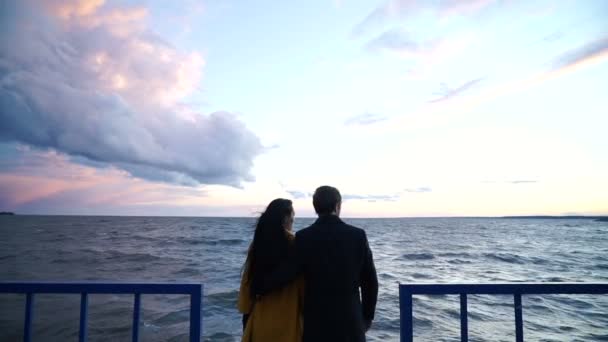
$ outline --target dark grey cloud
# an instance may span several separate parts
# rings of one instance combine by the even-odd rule
[[[461,85],[455,88],[449,88],[446,84],[442,84],[442,89],[437,93],[438,97],[433,99],[428,102],[431,103],[437,103],[446,101],[455,97],[461,95],[480,84],[483,80],[483,78],[473,79],[468,81]]]
[[[177,69],[191,62],[191,71],[201,64],[195,57],[183,54],[152,33],[136,31],[127,36],[113,34],[110,27],[102,25],[71,29],[69,25],[45,25],[44,21],[32,24],[37,19],[26,10],[15,10],[14,14],[23,16],[11,21],[24,29],[11,28],[0,32],[0,141],[14,141],[44,149],[49,148],[69,155],[105,165],[113,165],[145,179],[190,185],[199,184],[222,184],[238,186],[241,182],[252,180],[251,170],[254,158],[264,151],[259,139],[235,114],[220,111],[205,115],[194,113],[185,118],[175,100],[190,81],[188,73],[178,73]],[[122,87],[126,81],[132,87]],[[53,22],[50,16],[44,20]]]
[[[360,115],[354,116],[350,118],[345,121],[345,125],[349,126],[358,125],[369,125],[383,121],[387,120],[387,117],[376,114],[369,113],[365,113]]]
[[[575,48],[565,52],[556,58],[555,59],[552,64],[552,69],[555,70],[567,67],[597,55],[608,53],[608,36],[605,36],[596,40],[588,42]]]

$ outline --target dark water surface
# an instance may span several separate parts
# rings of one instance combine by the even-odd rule
[[[90,281],[95,280],[149,282],[199,282],[205,284],[203,317],[205,341],[239,341],[241,328],[236,306],[241,267],[252,235],[254,220],[245,218],[78,217],[0,216],[0,280],[39,281]],[[587,219],[576,220],[550,219],[429,219],[354,219],[345,221],[366,229],[374,255],[381,288],[375,323],[368,336],[369,341],[399,341],[398,282],[579,282],[608,282],[608,224]],[[608,296],[576,295],[535,296],[523,297],[524,331],[527,341],[608,341]],[[142,295],[142,341],[187,341],[190,300],[184,296]],[[79,308],[79,295],[38,295],[35,302],[34,341],[64,341],[77,339]],[[514,325],[512,296],[469,296],[469,328],[471,341],[514,341]],[[459,341],[459,302],[457,296],[418,296],[414,298],[415,334],[420,341]],[[132,295],[90,295],[89,337],[91,341],[126,341],[130,339]],[[17,341],[21,339],[24,310],[24,295],[0,295],[0,341]],[[296,230],[310,224],[312,219],[296,219]]]

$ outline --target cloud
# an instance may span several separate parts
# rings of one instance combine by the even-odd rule
[[[440,2],[438,9],[439,13],[444,16],[467,15],[472,15],[481,11],[493,4],[497,0],[445,0]]]
[[[399,195],[398,194],[392,195],[391,194],[385,195],[378,195],[358,194],[346,194],[342,195],[342,200],[365,200],[369,202],[393,202],[398,200],[399,199]]]
[[[312,196],[312,194],[308,192],[299,191],[295,190],[285,190],[292,198],[296,199],[300,199],[311,198]]]
[[[532,184],[540,182],[537,180],[531,180],[523,179],[521,180],[512,180],[502,181],[490,180],[482,181],[482,183],[487,184],[510,184],[514,185],[525,184]]]
[[[371,28],[382,23],[390,17],[401,16],[406,13],[416,10],[418,6],[418,2],[415,0],[390,0],[375,8],[365,19],[355,26],[351,34],[356,37],[361,35]]]
[[[402,55],[415,55],[423,52],[425,48],[411,38],[407,33],[400,29],[393,29],[384,32],[375,38],[369,41],[366,45],[366,49],[372,52],[386,50],[396,52]]]
[[[152,183],[132,177],[126,172],[113,167],[102,168],[73,163],[68,156],[52,151],[44,151],[21,146],[15,149],[12,145],[0,144],[2,156],[0,167],[0,207],[12,210],[35,212],[40,209],[44,212],[50,208],[56,208],[64,213],[70,206],[82,208],[106,208],[124,205],[137,206],[156,204],[175,205],[190,199],[204,197],[206,194],[204,189],[157,183]]]
[[[461,95],[472,88],[473,88],[483,81],[483,78],[478,78],[476,79],[470,80],[459,86],[455,88],[449,88],[446,84],[442,84],[442,89],[438,93],[439,97],[436,98],[429,101],[431,103],[437,103],[446,101],[454,97]]]
[[[418,187],[416,188],[410,188],[404,189],[404,192],[409,193],[425,193],[432,192],[432,189],[429,187]]]
[[[568,51],[557,57],[554,61],[552,65],[553,70],[565,68],[585,61],[591,58],[603,55],[608,53],[608,36],[605,36],[593,41],[588,42],[582,45]]]
[[[410,72],[415,75],[423,73],[435,66],[456,56],[469,47],[474,40],[475,35],[468,33],[462,33],[455,35],[422,41],[415,40],[410,34],[400,29],[393,29],[387,31],[372,39],[365,45],[365,49],[370,52],[384,52],[414,62],[414,69]]]
[[[180,101],[197,90],[201,78],[204,61],[197,52],[187,53],[180,51],[146,28],[146,10],[138,7],[113,7],[99,0],[67,2],[46,0],[42,11],[28,1],[8,4],[14,14],[10,22],[4,22],[0,42],[11,42],[10,48],[1,48],[0,56],[0,141],[15,141],[41,148],[49,148],[105,165],[111,165],[146,179],[181,184],[224,184],[237,186],[243,181],[254,180],[250,172],[255,157],[264,151],[259,138],[244,125],[235,114],[219,111],[206,115],[183,110]]]
[[[345,121],[345,125],[349,126],[360,125],[369,125],[383,121],[387,119],[387,117],[375,114],[369,113],[365,113],[360,115],[354,116],[350,118]]]
[[[551,64],[551,68],[503,83],[488,87],[484,87],[484,89],[473,96],[469,96],[455,99],[455,103],[451,103],[448,109],[451,117],[468,113],[471,109],[500,97],[515,93],[520,93],[539,85],[573,73],[584,68],[603,63],[608,59],[608,49],[597,47],[602,46],[601,42],[608,38],[604,38],[582,45],[589,48],[580,48],[572,50],[555,58]],[[413,117],[422,118],[430,118],[429,114],[434,114],[447,109],[429,105],[413,113],[408,111],[407,116],[403,115],[394,116],[381,129],[388,131],[401,130],[405,127],[412,127],[412,121],[409,119]],[[581,54],[580,51],[596,51],[596,53],[589,53]],[[573,54],[576,50],[580,53]],[[576,58],[571,58],[574,56],[579,56]]]
[[[564,32],[558,31],[551,34],[545,36],[539,41],[546,43],[552,43],[560,40],[564,38],[565,36]]]
[[[353,28],[352,33],[354,37],[360,36],[373,28],[382,24],[386,21],[392,18],[398,18],[411,17],[416,15],[424,9],[429,8],[438,15],[442,17],[449,17],[461,15],[473,15],[483,10],[493,4],[497,0],[444,0],[433,3],[421,0],[389,0],[373,9],[366,17]]]
[[[396,193],[378,194],[364,194],[348,193],[342,194],[343,201],[356,200],[360,200],[370,202],[394,202],[399,200],[404,194],[409,193],[427,193],[433,190],[429,187],[416,187],[412,188],[408,188]],[[285,190],[292,198],[297,199],[301,199],[312,198],[313,194],[309,192],[297,190]],[[279,183],[282,188],[285,189],[285,184]]]
[[[366,200],[369,202],[393,202],[397,201],[404,195],[408,193],[428,193],[433,191],[430,187],[416,187],[414,188],[407,188],[400,192],[389,194],[377,194],[373,195],[367,194],[345,194],[342,196],[344,200]]]

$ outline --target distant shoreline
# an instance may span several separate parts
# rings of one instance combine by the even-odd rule
[[[506,216],[500,217],[498,218],[511,219],[594,219],[602,221],[604,220],[608,220],[608,216],[575,216],[577,215],[569,216],[556,216],[541,215],[537,216]]]

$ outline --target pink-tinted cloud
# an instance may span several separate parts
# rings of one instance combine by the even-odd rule
[[[109,30],[113,33],[119,35],[126,36],[131,33],[145,29],[145,20],[148,15],[148,10],[144,7],[140,6],[126,7],[115,7],[107,6],[105,0],[78,0],[74,1],[56,0],[43,0],[42,4],[48,10],[50,14],[60,19],[61,24],[73,29],[83,28],[90,29],[101,27]]]
[[[54,0],[44,0],[42,3],[50,9],[51,9],[54,14],[62,18],[66,19],[74,17],[82,17],[89,16],[95,13],[105,2],[105,0],[76,0],[72,1]]]
[[[26,209],[30,206],[43,202],[48,206],[53,206],[59,208],[65,208],[70,206],[103,208],[125,206],[144,206],[158,204],[169,206],[204,196],[205,192],[200,189],[150,182],[130,176],[127,172],[111,167],[107,168],[97,168],[72,162],[68,156],[52,151],[42,151],[25,148],[18,152],[18,156],[10,163],[3,163],[0,172],[0,207],[4,210],[15,210]]]
[[[199,53],[180,51],[150,30],[147,25],[147,9],[140,7],[120,7],[101,1],[87,0],[74,1],[44,0],[44,6],[28,1],[9,3],[15,15],[0,34],[1,41],[12,41],[11,49],[0,49],[0,138],[43,148],[49,148],[108,166],[112,166],[150,180],[193,185],[202,183],[238,185],[243,181],[252,180],[251,170],[254,158],[263,151],[259,138],[231,113],[217,112],[207,115],[183,110],[180,101],[197,90],[201,80],[204,61]]]

